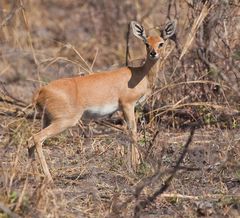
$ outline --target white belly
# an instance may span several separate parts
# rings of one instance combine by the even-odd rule
[[[100,117],[105,116],[113,113],[117,111],[119,107],[118,103],[116,104],[108,104],[101,106],[95,106],[87,108],[84,113],[84,117],[88,118],[91,117],[89,118]]]

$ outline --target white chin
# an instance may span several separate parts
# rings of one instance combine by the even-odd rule
[[[159,55],[157,55],[153,57],[151,55],[150,58],[151,60],[155,60],[159,59]]]

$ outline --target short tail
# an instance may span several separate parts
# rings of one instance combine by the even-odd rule
[[[40,92],[40,88],[39,90],[37,90],[33,96],[32,100],[32,104],[35,108],[37,105],[37,101],[39,97]]]

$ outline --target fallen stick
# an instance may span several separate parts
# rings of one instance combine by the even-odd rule
[[[161,198],[177,198],[186,199],[195,200],[212,199],[217,199],[215,200],[226,197],[229,198],[235,198],[240,199],[240,195],[233,195],[225,194],[227,195],[221,194],[210,194],[195,196],[190,195],[186,195],[175,193],[164,193],[159,196]]]
[[[10,217],[13,218],[20,218],[20,216],[13,212],[6,206],[2,203],[0,201],[0,210],[2,211]]]

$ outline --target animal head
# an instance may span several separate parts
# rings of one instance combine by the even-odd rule
[[[163,30],[160,31],[159,35],[149,36],[147,36],[145,31],[144,27],[135,21],[132,21],[131,24],[132,29],[133,33],[136,37],[140,39],[145,43],[147,52],[147,58],[151,59],[152,60],[158,60],[161,55],[161,53],[164,48],[164,47],[166,40],[174,36],[176,28],[176,23],[175,21],[171,21],[166,24]]]

